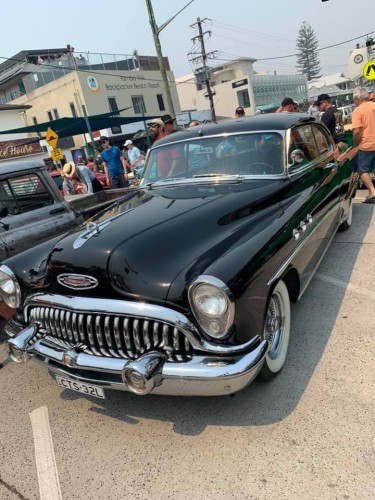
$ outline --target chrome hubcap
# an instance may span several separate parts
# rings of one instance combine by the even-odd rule
[[[271,298],[269,304],[265,323],[264,336],[269,345],[268,355],[270,359],[276,359],[279,354],[283,342],[284,322],[285,317],[284,304],[282,298],[279,293],[274,293]]]

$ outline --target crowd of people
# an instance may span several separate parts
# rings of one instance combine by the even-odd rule
[[[103,168],[107,185],[112,188],[123,188],[129,186],[129,173],[133,173],[135,178],[140,178],[143,170],[145,159],[145,152],[140,150],[130,139],[125,141],[123,150],[114,145],[110,145],[109,138],[105,136],[101,136],[98,142],[102,149],[95,149],[95,157],[89,156],[86,164],[80,156],[77,163],[67,162],[60,171],[64,181],[64,193],[69,194],[80,192],[98,192],[104,188],[95,175],[99,164]],[[375,169],[375,93],[369,93],[364,87],[358,87],[354,92],[353,96],[356,107],[353,113],[352,121],[354,145],[358,147],[358,154],[354,162],[354,167],[359,174],[363,183],[369,189],[369,194],[364,203],[375,203],[375,190],[369,173]],[[335,143],[342,154],[348,147],[347,137],[345,133],[342,115],[328,94],[320,94],[316,100],[310,100],[307,112],[312,118],[319,120],[325,125],[330,132]],[[170,115],[166,114],[147,123],[148,132],[152,145],[164,137],[176,132],[176,119]],[[300,112],[299,104],[290,97],[285,97],[275,113],[291,113]],[[234,118],[242,118],[246,116],[243,106],[238,106],[234,113]],[[186,128],[196,127],[202,124],[199,120],[193,119]],[[260,114],[259,110],[254,114]]]

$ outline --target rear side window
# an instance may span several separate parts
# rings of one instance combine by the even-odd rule
[[[38,176],[33,173],[2,180],[0,182],[0,203],[1,207],[8,208],[10,214],[16,214],[23,213],[38,209],[53,204],[54,200],[44,184]]]
[[[326,153],[331,150],[332,150],[332,146],[331,142],[327,136],[327,135],[321,128],[317,126],[313,126],[313,130],[315,138],[319,153],[322,154]]]
[[[319,156],[319,152],[311,125],[305,125],[292,129],[291,134],[291,148],[290,154],[292,150],[300,150],[304,153],[305,157],[308,161],[312,161]]]

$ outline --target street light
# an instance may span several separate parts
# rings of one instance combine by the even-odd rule
[[[167,104],[170,115],[175,119],[175,113],[171,94],[168,80],[164,64],[160,41],[159,38],[159,33],[181,12],[189,5],[195,0],[192,0],[186,5],[178,12],[168,20],[158,27],[156,23],[152,6],[151,0],[146,0],[146,3],[149,15],[149,20],[153,36],[160,70],[164,85],[164,87],[167,99]]]

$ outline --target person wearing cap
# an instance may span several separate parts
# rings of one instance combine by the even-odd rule
[[[369,173],[375,170],[375,103],[368,100],[368,90],[364,87],[356,87],[353,92],[353,99],[356,106],[352,114],[352,128],[354,145],[358,147],[358,152],[354,160],[354,170],[358,172],[363,183],[369,191],[369,195],[366,198],[363,203],[368,203],[375,204],[375,188]]]
[[[148,131],[151,138],[153,144],[157,141],[165,137],[165,133],[164,122],[160,119],[155,119],[148,123],[147,122]]]
[[[236,108],[235,113],[235,118],[238,118],[245,117],[245,112],[243,107],[240,106]]]
[[[63,179],[62,187],[64,196],[71,195],[75,193],[74,185],[71,179],[74,173],[73,169],[75,170],[75,167],[73,162],[72,162],[68,162],[68,163],[64,165],[60,172],[60,174]],[[70,165],[73,163],[73,167]]]
[[[277,113],[282,112],[295,112],[295,104],[294,100],[289,97],[285,97],[281,103],[280,107],[276,110]]]
[[[318,96],[315,104],[318,108],[320,112],[323,112],[320,119],[322,122],[328,129],[331,133],[332,137],[340,152],[342,152],[348,149],[347,138],[346,140],[343,120],[341,111],[340,111],[332,104],[330,96],[327,94],[322,94]]]
[[[113,188],[121,188],[128,187],[129,183],[127,175],[126,161],[123,157],[121,150],[115,146],[110,146],[108,137],[104,136],[100,136],[99,142],[103,149],[101,153],[102,161],[108,184]]]
[[[174,125],[175,119],[176,118],[172,118],[171,115],[167,114],[161,117],[161,119],[164,125],[165,135],[165,136],[169,135],[172,133],[177,132]]]
[[[142,168],[144,163],[144,158],[139,149],[135,146],[131,140],[127,140],[124,145],[127,150],[127,156],[130,167],[133,172],[134,168],[139,169],[137,168]]]
[[[176,146],[177,147],[172,147],[167,150],[162,148],[156,153],[156,162],[159,175],[163,178],[174,175],[184,169],[180,147]],[[152,146],[161,139],[165,137],[164,122],[160,119],[154,119],[147,124],[152,141]]]
[[[100,182],[95,175],[87,166],[80,164],[75,165],[74,162],[67,162],[62,169],[61,175],[65,178],[70,180],[73,176],[77,176],[79,181],[81,181],[85,185],[87,193],[92,193],[96,192],[103,191],[103,188]]]

